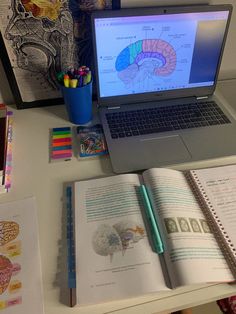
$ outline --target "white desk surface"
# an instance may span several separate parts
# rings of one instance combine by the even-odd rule
[[[11,191],[7,194],[0,196],[0,203],[17,200],[30,196],[35,196],[38,210],[39,230],[43,283],[45,314],[65,314],[69,313],[92,314],[97,313],[134,314],[164,313],[205,303],[231,295],[236,295],[236,285],[221,284],[198,286],[191,289],[182,288],[166,293],[154,294],[133,299],[114,302],[93,306],[69,309],[68,302],[68,293],[66,277],[66,236],[65,232],[66,224],[66,215],[63,209],[62,197],[63,193],[63,183],[76,180],[86,179],[113,174],[108,156],[87,160],[78,160],[75,155],[71,161],[65,162],[49,163],[49,132],[51,128],[71,125],[68,121],[64,106],[49,107],[20,110],[13,109],[14,113],[13,170],[12,180],[13,184]],[[176,169],[185,169],[218,165],[236,163],[236,156],[203,162],[189,163],[172,167]],[[221,92],[224,85],[220,84]]]

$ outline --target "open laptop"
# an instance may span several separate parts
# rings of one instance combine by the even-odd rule
[[[213,94],[215,89],[230,19],[232,9],[232,5],[194,5],[190,6],[139,8],[110,11],[97,11],[92,14],[92,25],[97,91],[100,115],[114,172],[121,173],[146,169],[152,167],[157,167],[236,154],[236,121]]]

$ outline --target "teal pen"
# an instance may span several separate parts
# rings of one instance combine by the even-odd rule
[[[140,188],[141,194],[143,198],[145,206],[146,216],[147,214],[148,221],[150,224],[151,232],[154,248],[156,252],[156,253],[160,254],[164,252],[164,248],[163,244],[157,224],[153,211],[147,192],[145,185],[141,185]]]

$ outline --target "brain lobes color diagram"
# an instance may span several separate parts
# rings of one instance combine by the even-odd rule
[[[119,54],[116,60],[115,67],[119,77],[125,84],[129,84],[135,81],[136,77],[142,75],[142,80],[152,75],[157,76],[168,76],[175,70],[176,66],[176,53],[173,47],[167,42],[163,40],[159,39],[148,39],[144,40],[139,40],[123,49]]]
[[[145,233],[144,228],[140,225],[131,221],[120,221],[112,226],[108,224],[102,224],[98,226],[93,235],[92,240],[92,246],[95,252],[99,255],[104,256],[108,256],[112,259],[114,252],[121,252],[124,254],[126,249],[130,246],[131,242],[136,243],[144,237]]]

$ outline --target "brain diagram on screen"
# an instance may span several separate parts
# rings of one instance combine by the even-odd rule
[[[160,77],[166,77],[173,73],[176,67],[177,58],[175,49],[171,44],[164,40],[160,39],[145,39],[143,40],[139,40],[129,45],[122,50],[117,57],[115,65],[116,70],[121,81],[126,85],[135,84],[139,82],[159,76]]]

